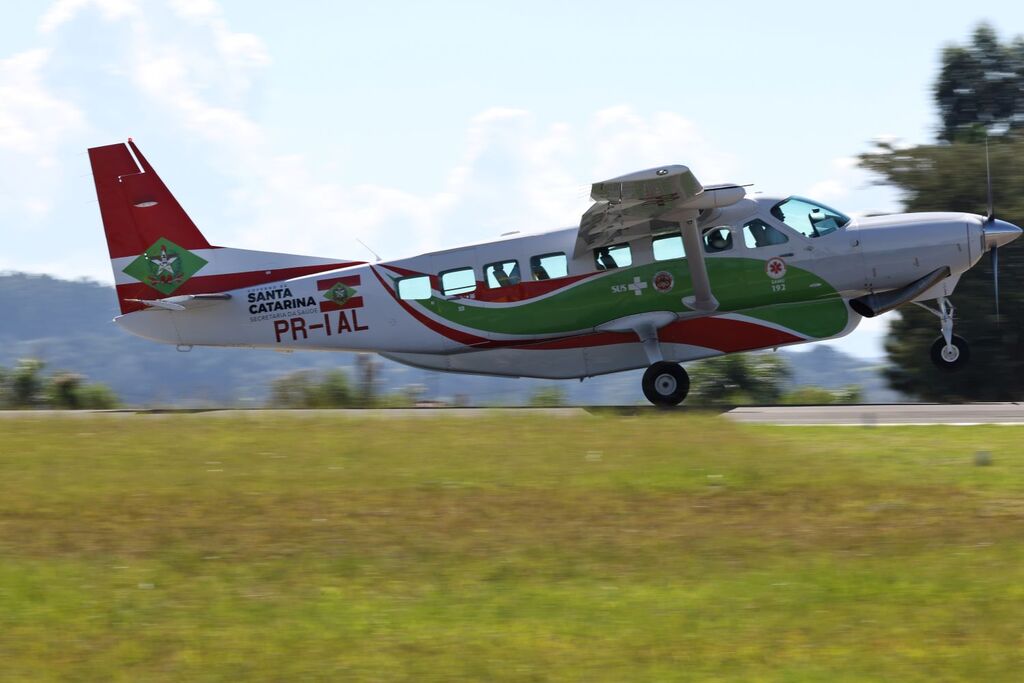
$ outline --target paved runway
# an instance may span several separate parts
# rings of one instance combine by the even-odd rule
[[[740,422],[792,425],[957,425],[986,424],[1024,424],[1024,404],[1014,403],[981,403],[960,405],[930,404],[798,406],[744,407],[725,412],[725,417]]]
[[[981,403],[958,405],[930,404],[876,404],[817,406],[756,406],[717,411],[723,417],[737,422],[788,425],[847,425],[851,426],[922,425],[1024,424],[1024,403]],[[294,411],[217,409],[200,410],[40,411],[0,411],[0,418],[39,417],[56,415],[81,417],[95,415],[123,418],[153,417],[164,418],[175,415],[188,415],[219,418],[240,416],[257,419],[273,416],[302,418],[315,416],[336,417],[342,416],[363,419],[389,419],[405,417],[426,418],[433,417],[472,418],[506,413],[511,415],[538,414],[565,416],[612,414],[633,415],[660,412],[651,406],[571,408],[430,408],[351,410],[298,410]],[[683,407],[668,413],[682,415],[706,412]]]

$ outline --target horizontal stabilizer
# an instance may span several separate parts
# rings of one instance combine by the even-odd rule
[[[184,311],[191,308],[205,307],[213,303],[231,299],[231,295],[227,293],[213,293],[209,294],[183,295],[153,300],[141,299],[126,299],[130,301],[139,303],[151,308],[175,311]]]

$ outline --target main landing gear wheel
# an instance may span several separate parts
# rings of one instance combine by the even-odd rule
[[[940,369],[951,372],[959,370],[969,361],[970,353],[967,341],[958,335],[952,335],[948,345],[944,337],[938,337],[931,347],[931,358],[934,364]]]
[[[653,404],[660,407],[669,407],[677,405],[684,400],[689,391],[690,381],[687,373],[679,364],[661,361],[650,366],[644,374],[642,382],[643,391],[647,399]]]

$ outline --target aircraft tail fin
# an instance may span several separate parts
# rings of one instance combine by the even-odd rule
[[[132,140],[122,143],[89,149],[89,155],[110,255],[112,259],[138,256],[157,240],[166,239],[185,249],[207,249],[211,246],[158,176]]]
[[[133,141],[88,149],[104,229],[113,269],[121,313],[145,309],[145,301],[174,296],[219,292],[347,267],[362,262],[217,247],[210,244],[168,189]]]

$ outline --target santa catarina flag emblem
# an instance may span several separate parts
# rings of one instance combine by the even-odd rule
[[[165,238],[160,238],[141,255],[131,262],[123,272],[168,296],[186,281],[206,265],[207,261]]]
[[[316,284],[317,288],[324,300],[319,302],[320,311],[325,312],[344,309],[359,308],[363,306],[363,297],[358,295],[357,289],[361,283],[361,277],[357,275],[350,275],[322,280],[318,280]]]
[[[357,291],[342,282],[337,282],[326,291],[323,295],[324,298],[339,306],[343,306]]]

